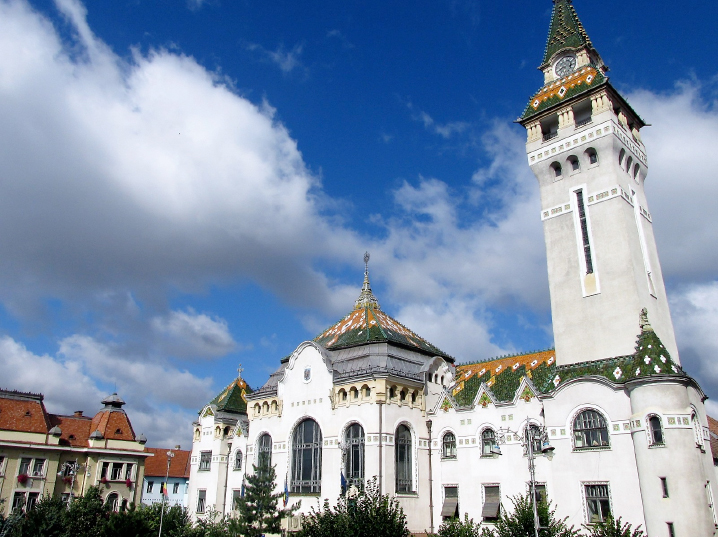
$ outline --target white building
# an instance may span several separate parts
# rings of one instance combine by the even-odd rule
[[[638,133],[645,123],[607,80],[607,70],[576,15],[571,0],[556,0],[543,62],[544,86],[533,96],[519,121],[527,130],[528,163],[538,179],[543,208],[540,215],[545,234],[556,349],[461,365],[382,311],[370,288],[367,270],[361,294],[350,314],[313,340],[300,344],[261,388],[252,393],[240,377],[202,411],[194,432],[189,508],[196,516],[210,508],[229,513],[247,467],[267,459],[277,468],[279,492],[287,480],[291,502],[302,499],[302,512],[340,495],[342,479],[359,483],[376,475],[382,491],[397,497],[405,510],[411,531],[437,530],[442,518],[458,512],[490,524],[501,508],[511,508],[510,496],[526,493],[530,479],[523,441],[527,428],[539,431],[554,449],[542,455],[542,441],[537,442],[536,477],[540,490],[558,507],[557,515],[578,527],[614,514],[635,525],[641,524],[649,536],[711,536],[716,530],[713,502],[715,478],[702,392],[698,384],[681,369],[644,189],[647,172],[646,149]]]

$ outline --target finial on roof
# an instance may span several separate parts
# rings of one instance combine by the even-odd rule
[[[242,379],[242,371],[243,373],[244,369],[241,363],[239,363],[239,365],[237,369],[238,375],[238,379]]]
[[[359,297],[355,303],[355,309],[364,308],[370,308],[379,310],[380,306],[370,287],[368,268],[368,263],[370,259],[370,254],[365,251],[364,258],[365,265],[364,282]]]
[[[653,329],[648,320],[648,313],[646,308],[643,308],[639,315],[639,325],[642,332],[652,332]]]

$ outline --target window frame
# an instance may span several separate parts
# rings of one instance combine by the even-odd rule
[[[582,482],[582,491],[587,524],[591,525],[605,521],[607,517],[612,516],[613,511],[611,499],[610,486],[608,482]],[[605,495],[589,494],[589,490],[595,491],[599,491],[599,487],[605,487]],[[599,509],[593,509],[598,512],[598,518],[594,520],[592,516],[592,504]],[[604,507],[607,507],[608,512],[604,512]]]
[[[291,464],[289,491],[294,494],[320,495],[322,482],[322,457],[323,437],[321,429],[317,421],[308,417],[299,422],[292,431]],[[311,430],[306,430],[311,424]]]
[[[147,480],[146,491],[146,493],[149,494],[153,493],[154,485],[154,481]]]
[[[443,485],[443,500],[441,516],[444,521],[452,518],[458,518],[460,513],[459,504],[459,486],[457,483],[452,485]],[[453,506],[454,508],[451,515],[445,514]]]
[[[237,449],[235,453],[233,465],[233,471],[240,471],[242,470],[243,460],[243,454],[241,450]]]
[[[24,512],[27,500],[27,491],[21,491],[15,490],[13,495],[10,512],[12,513],[19,509]],[[22,502],[20,506],[18,501],[19,498],[22,498]]]
[[[441,456],[442,460],[457,460],[457,442],[456,435],[451,431],[446,431],[442,436],[442,447]]]
[[[483,483],[481,487],[482,495],[482,522],[492,524],[497,521],[501,513],[501,487],[499,483]],[[485,516],[487,506],[496,503],[497,505],[496,516]],[[489,498],[489,488],[493,492],[495,488],[498,493],[497,495],[491,494],[493,500],[496,496],[496,502],[488,502]]]
[[[361,489],[363,487],[365,475],[365,457],[366,437],[363,426],[357,422],[353,422],[346,427],[344,435],[345,455],[344,469],[346,482],[348,487],[355,486]]]
[[[208,450],[200,451],[200,455],[198,467],[198,471],[207,472],[211,470],[212,462],[212,451]]]
[[[118,492],[112,490],[105,498],[103,503],[107,505],[112,512],[119,512],[121,502],[121,498]]]
[[[198,489],[196,508],[195,512],[199,514],[204,514],[206,510],[206,489]]]
[[[481,457],[496,457],[492,450],[496,444],[496,433],[494,429],[490,427],[485,427],[481,432]],[[486,437],[487,433],[491,434],[490,438]],[[487,449],[487,441],[488,443],[488,452]]]
[[[572,433],[573,451],[579,451],[605,450],[611,448],[611,437],[609,429],[609,423],[604,414],[593,407],[584,408],[577,412],[572,421]],[[597,440],[593,437],[594,433],[598,435],[599,445],[595,445],[591,443]],[[598,420],[598,425],[591,426],[591,420]],[[582,419],[581,428],[577,427],[578,421]],[[582,438],[579,445],[578,434],[582,434]],[[592,415],[588,419],[583,417],[590,414]]]
[[[658,414],[651,414],[647,416],[645,421],[647,426],[646,428],[648,435],[649,443],[649,447],[654,448],[659,447],[663,447],[666,445],[665,438],[665,433],[662,420]],[[656,420],[658,424],[658,428],[657,430],[660,436],[660,440],[657,440],[656,429],[654,426],[654,420]]]
[[[265,431],[257,439],[257,467],[266,466],[271,466],[272,462],[272,453],[273,441],[271,435]]]
[[[396,494],[415,494],[415,490],[413,470],[413,437],[412,432],[408,425],[403,423],[398,425],[395,434],[395,490]]]

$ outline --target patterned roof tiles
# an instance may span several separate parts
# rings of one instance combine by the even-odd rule
[[[544,66],[549,61],[554,54],[568,48],[575,49],[581,47],[593,48],[592,43],[580,20],[572,4],[572,0],[554,0],[554,4],[550,26],[543,61]]]
[[[587,66],[562,78],[544,86],[531,98],[525,110],[520,119],[525,120],[563,101],[586,92],[598,86],[607,81],[606,77],[600,70],[593,66]]]
[[[228,412],[241,413],[246,413],[247,407],[246,395],[253,391],[242,377],[234,380],[208,404],[216,406],[217,410]]]

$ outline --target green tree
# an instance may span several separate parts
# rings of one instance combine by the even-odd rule
[[[163,537],[188,537],[194,530],[190,515],[186,509],[178,505],[168,506],[159,502],[147,506],[143,506],[140,508],[150,528],[150,535],[157,535],[159,530],[160,520],[163,507],[164,513],[162,521],[162,533]]]
[[[148,517],[145,509],[141,508],[138,510],[133,502],[126,511],[111,513],[105,529],[105,533],[107,537],[146,537],[151,535],[151,530]]]
[[[599,522],[592,525],[584,525],[584,527],[589,533],[589,537],[644,537],[644,532],[640,529],[640,525],[635,529],[632,530],[631,524],[627,523],[622,523],[621,517],[615,520],[611,517],[609,517],[603,522]]]
[[[494,537],[534,537],[534,516],[530,494],[511,498],[514,508],[511,513],[501,513],[493,530],[486,530],[485,533]],[[566,525],[566,519],[556,519],[555,514],[555,508],[551,509],[550,503],[540,502],[538,505],[539,525],[538,537],[575,537],[580,535],[578,531]]]
[[[281,520],[296,511],[298,505],[290,509],[278,509],[278,502],[283,496],[283,492],[273,493],[275,486],[276,476],[275,467],[267,465],[253,466],[253,473],[246,476],[245,495],[238,500],[239,518],[231,521],[231,530],[245,537],[257,537],[267,533],[278,534],[281,530]]]
[[[50,496],[46,496],[41,499],[26,513],[21,522],[14,530],[11,535],[21,537],[33,537],[37,536],[50,537],[61,537],[65,534],[66,516],[67,512],[66,505],[62,500]]]
[[[104,537],[106,526],[110,515],[108,506],[104,504],[98,488],[92,486],[82,497],[78,497],[73,500],[67,513],[67,523],[65,527],[65,535],[68,537]]]
[[[335,506],[331,507],[326,500],[321,510],[312,509],[311,513],[303,518],[301,531],[297,537],[408,537],[410,534],[407,527],[406,517],[401,507],[396,499],[380,493],[376,477],[368,481],[363,491],[359,491],[355,496],[341,496]]]
[[[438,530],[438,537],[481,537],[481,523],[476,523],[465,513],[463,522],[459,517],[453,517],[446,520],[442,523]]]

